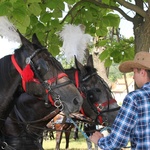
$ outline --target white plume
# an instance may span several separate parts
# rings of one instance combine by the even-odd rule
[[[92,41],[92,36],[88,34],[84,34],[84,30],[83,32],[81,25],[76,26],[74,25],[68,24],[64,26],[62,31],[60,32],[59,33],[60,38],[63,42],[62,50],[63,50],[65,55],[66,55],[67,62],[70,62],[72,58],[74,58],[75,55],[79,61],[82,62],[83,62],[85,55],[85,49],[87,48],[88,44],[90,44]]]
[[[8,40],[14,42],[21,43],[21,41],[19,35],[16,31],[15,26],[10,22],[6,16],[0,16],[0,36],[7,38]]]

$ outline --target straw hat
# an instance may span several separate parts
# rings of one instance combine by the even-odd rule
[[[149,52],[141,51],[142,52],[138,52],[135,56],[134,60],[128,61],[123,62],[119,67],[119,70],[124,73],[131,72],[132,72],[134,68],[145,69],[150,70],[150,54]]]

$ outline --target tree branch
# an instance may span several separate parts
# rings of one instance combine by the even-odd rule
[[[80,1],[76,3],[72,8],[72,9],[69,10],[67,14],[61,22],[61,24],[64,23],[64,22],[69,15],[71,15],[74,10],[84,2]],[[79,10],[80,11],[82,8]]]
[[[88,2],[96,5],[102,8],[106,8],[118,11],[126,20],[133,22],[133,18],[132,18],[128,15],[121,9],[117,7],[104,4],[100,1],[94,0],[81,0],[75,4],[72,8],[73,9],[70,9],[68,13],[62,21],[61,23],[63,23],[68,16],[72,14],[72,13],[78,6],[82,5],[82,3]]]
[[[134,11],[140,15],[144,18],[146,17],[146,12],[142,9],[139,7],[135,5],[125,1],[126,0],[117,0],[115,1],[119,3],[119,4],[124,6],[125,7]]]

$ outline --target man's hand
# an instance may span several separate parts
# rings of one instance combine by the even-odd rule
[[[89,139],[94,143],[97,144],[99,139],[103,137],[103,133],[102,135],[101,133],[97,131],[90,136],[89,135]]]

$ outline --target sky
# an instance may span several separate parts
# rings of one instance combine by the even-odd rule
[[[119,24],[120,30],[120,34],[125,36],[127,38],[131,37],[132,35],[133,37],[133,23],[129,21],[126,20],[119,12],[115,11],[114,11],[116,15],[117,13],[120,17],[120,26]],[[129,9],[126,8],[122,6],[120,7],[128,16],[133,17],[134,17],[135,13]]]
[[[127,38],[131,37],[132,35],[133,37],[133,23],[130,22],[124,19],[122,19],[119,27],[120,27],[120,34],[125,36]]]
[[[13,54],[14,50],[19,47],[19,43],[15,43],[15,42],[8,41],[8,39],[4,38],[0,38],[0,58],[4,57],[4,56],[9,54]]]

